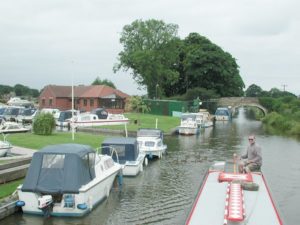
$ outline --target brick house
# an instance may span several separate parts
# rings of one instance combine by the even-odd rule
[[[113,113],[123,113],[125,108],[126,99],[131,96],[124,93],[119,90],[103,85],[94,85],[88,86],[81,85],[77,86],[74,86],[74,109],[85,111],[90,111],[96,108],[105,108],[108,112]],[[72,107],[72,86],[65,86],[49,85],[44,88],[39,97],[39,108],[56,108],[60,110],[70,110]]]

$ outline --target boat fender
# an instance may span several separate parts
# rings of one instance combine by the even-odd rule
[[[123,181],[123,176],[122,172],[119,172],[118,176],[117,174],[119,187],[122,187]]]
[[[77,204],[77,208],[81,210],[84,210],[88,208],[86,207],[88,207],[86,203],[80,203],[82,204]]]
[[[148,158],[146,156],[144,162],[145,166],[149,165],[148,164]]]
[[[16,203],[17,208],[18,207],[22,207],[25,206],[25,202],[23,201],[18,200]]]

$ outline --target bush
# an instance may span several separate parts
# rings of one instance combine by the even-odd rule
[[[42,135],[51,135],[53,130],[55,127],[55,120],[52,114],[48,113],[40,113],[36,118],[33,124],[33,131],[35,134]]]

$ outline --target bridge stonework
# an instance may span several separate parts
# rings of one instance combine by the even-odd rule
[[[258,98],[254,97],[222,97],[224,98],[220,98],[218,102],[218,106],[228,107],[229,105],[234,113],[235,109],[240,107],[247,106],[251,106],[256,107],[262,110],[265,115],[267,114],[267,109],[262,106],[259,102]]]

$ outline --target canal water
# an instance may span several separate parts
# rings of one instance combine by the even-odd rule
[[[22,224],[35,225],[41,224],[54,225],[95,225],[154,224],[179,225],[184,224],[190,210],[204,175],[212,161],[231,160],[233,153],[243,153],[248,144],[247,138],[249,134],[256,134],[257,142],[262,147],[263,155],[263,170],[276,205],[285,224],[292,225],[300,224],[299,206],[300,202],[300,141],[295,139],[265,134],[261,122],[247,120],[242,114],[231,122],[216,122],[215,127],[202,130],[198,136],[175,136],[165,137],[165,142],[168,146],[168,153],[160,160],[150,161],[148,165],[140,175],[134,178],[124,178],[122,189],[116,187],[111,191],[110,196],[99,205],[89,214],[82,218],[46,218],[35,216],[25,215],[18,213],[0,221],[0,224],[11,225]]]

